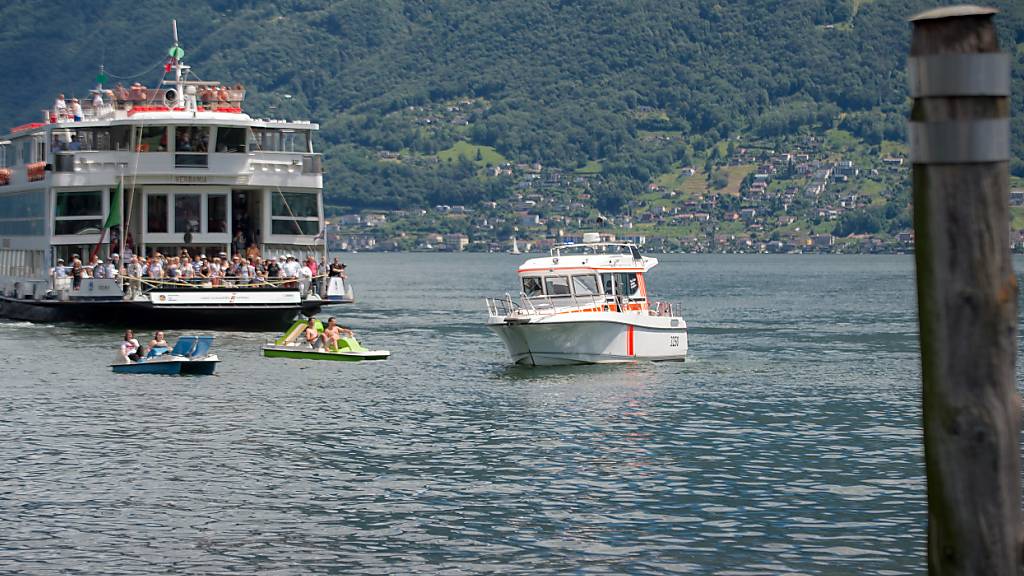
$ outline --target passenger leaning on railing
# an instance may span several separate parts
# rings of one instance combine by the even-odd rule
[[[114,253],[111,257],[110,262],[106,264],[106,277],[113,279],[118,280],[121,274],[121,265],[120,256],[118,253]]]
[[[150,267],[150,276],[157,279],[163,279],[165,275],[165,262],[163,256],[158,252],[154,258]]]
[[[133,298],[141,294],[141,279],[143,275],[143,266],[138,257],[139,256],[133,255],[127,267],[127,274],[129,278],[129,283],[128,294],[129,298]]]
[[[178,262],[178,277],[180,283],[189,284],[193,275],[193,270],[189,256],[185,255],[177,258]],[[182,254],[188,254],[186,252]]]
[[[199,271],[196,277],[199,282],[205,284],[209,282],[211,277],[211,271],[210,264],[207,259],[205,255],[201,255],[200,258],[201,261]]]
[[[214,257],[210,267],[211,286],[217,287],[221,285],[223,281],[224,272],[224,268],[220,257]]]

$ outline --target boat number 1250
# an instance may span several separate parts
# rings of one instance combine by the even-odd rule
[[[679,337],[677,336],[670,336],[670,347],[678,347],[679,345]]]

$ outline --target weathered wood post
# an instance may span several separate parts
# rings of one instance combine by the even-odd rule
[[[993,16],[996,10],[971,6],[951,6],[924,12],[911,19],[913,30],[909,67],[913,105],[909,127],[911,150],[918,296],[923,385],[923,417],[928,509],[928,561],[930,574],[1018,574],[1021,563],[1020,400],[1015,387],[1017,288],[1009,250],[1008,182],[1009,138],[1009,57],[1000,51]]]

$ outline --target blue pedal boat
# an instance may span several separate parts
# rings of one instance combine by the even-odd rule
[[[125,363],[116,363],[111,365],[112,371],[119,374],[196,375],[212,375],[219,360],[218,355],[210,353],[213,336],[182,336],[175,344],[174,348],[169,351],[165,348],[153,348],[142,360]]]

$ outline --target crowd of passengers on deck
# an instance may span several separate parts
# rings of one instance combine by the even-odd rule
[[[112,89],[104,89],[99,86],[91,91],[91,114],[94,116],[110,110],[130,110],[136,107],[155,106],[163,106],[162,91],[147,88],[137,81],[128,88],[119,83]],[[202,86],[196,95],[198,105],[209,110],[240,108],[245,92],[243,84],[237,84],[232,88],[225,86]],[[54,102],[53,109],[49,111],[49,119],[51,123],[72,121],[79,122],[85,119],[85,111],[80,100],[76,96],[67,101],[64,94],[60,92]]]
[[[124,282],[124,287],[129,296],[141,295],[144,286],[177,285],[208,287],[245,287],[278,286],[300,289],[302,294],[320,294],[320,283],[313,280],[318,278],[347,277],[346,266],[335,257],[332,262],[317,261],[310,255],[302,261],[290,254],[284,256],[263,258],[257,251],[230,257],[223,251],[209,257],[205,254],[190,255],[187,249],[182,249],[176,257],[156,252],[145,258],[134,255],[128,256],[125,263],[121,263],[119,254],[113,254],[107,263],[93,255],[85,264],[78,254],[73,254],[70,265],[60,258],[52,272],[55,284],[70,278],[72,290],[79,291],[83,278],[108,278]]]

